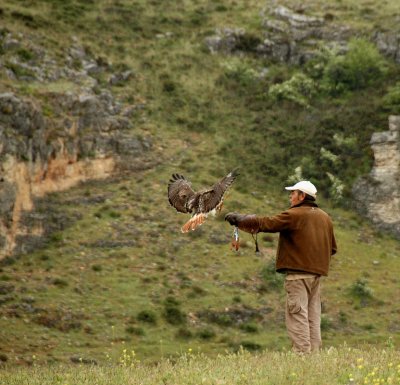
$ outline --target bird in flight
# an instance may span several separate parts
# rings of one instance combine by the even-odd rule
[[[219,212],[222,208],[224,194],[232,184],[238,175],[237,168],[210,187],[196,192],[191,188],[191,184],[184,176],[175,173],[170,180],[168,186],[168,196],[169,202],[178,212],[185,213],[191,213],[192,217],[182,226],[181,230],[184,234],[190,230],[194,230],[204,222],[209,213]]]

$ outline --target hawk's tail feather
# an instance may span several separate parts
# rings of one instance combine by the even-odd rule
[[[177,173],[173,173],[175,174],[172,174],[172,178],[170,179],[170,183],[172,183],[178,180],[183,179],[181,180],[186,180],[186,178],[182,175]]]
[[[237,168],[234,169],[227,175],[232,177],[235,178],[240,175],[239,170],[238,166]]]
[[[199,226],[203,224],[206,218],[206,214],[202,213],[198,213],[200,214],[195,214],[190,220],[183,225],[181,229],[182,233],[185,233],[191,231],[189,230],[194,230]]]

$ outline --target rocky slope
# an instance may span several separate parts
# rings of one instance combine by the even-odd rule
[[[70,36],[68,45],[56,48],[54,52],[43,46],[39,34],[17,33],[2,29],[0,33],[0,76],[8,87],[0,95],[0,163],[1,171],[0,202],[0,257],[27,250],[24,239],[33,244],[48,232],[48,221],[40,216],[34,216],[35,200],[43,197],[50,192],[66,189],[82,181],[99,178],[106,178],[123,168],[143,168],[157,156],[152,152],[154,139],[139,132],[133,123],[146,107],[144,103],[121,100],[114,94],[113,87],[126,84],[134,79],[136,74],[133,69],[115,65],[102,56],[96,56],[75,37]],[[216,35],[207,37],[205,41],[209,51],[230,54],[246,52],[278,62],[300,65],[314,57],[322,45],[335,46],[345,52],[348,40],[357,33],[327,9],[314,9],[310,6],[287,6],[271,0],[261,13],[261,34],[248,33],[244,28],[218,28]],[[398,31],[377,31],[369,32],[369,38],[375,42],[380,51],[400,63],[400,36]],[[172,93],[176,86],[171,83],[164,88]],[[390,227],[397,226],[395,220],[390,219]],[[370,210],[360,208],[364,213]]]
[[[374,165],[369,175],[358,180],[354,186],[353,191],[356,208],[374,223],[377,227],[392,232],[396,237],[400,239],[400,116],[389,116],[389,131],[380,132],[374,133],[371,139],[371,145],[374,155]]]
[[[152,138],[139,135],[132,123],[132,116],[145,106],[139,104],[131,105],[117,100],[110,89],[111,85],[125,81],[132,75],[131,71],[115,72],[110,71],[110,64],[96,62],[76,41],[66,50],[64,60],[58,63],[29,36],[8,34],[2,36],[0,43],[3,53],[0,60],[0,71],[12,81],[23,81],[27,84],[46,85],[39,91],[31,91],[26,94],[11,92],[0,93],[0,169],[1,173],[0,192],[0,258],[16,252],[26,251],[53,228],[58,226],[49,222],[47,215],[35,216],[34,221],[27,213],[34,212],[36,200],[51,192],[65,190],[82,181],[109,177],[127,169],[144,169],[151,160],[149,154],[152,147]],[[60,81],[68,82],[74,85],[67,91],[49,91],[49,85]],[[108,84],[100,86],[96,76],[103,72],[108,78]]]
[[[206,44],[211,52],[233,53],[243,51],[250,51],[262,57],[296,65],[301,65],[314,57],[321,47],[334,47],[340,51],[346,51],[349,38],[359,35],[359,31],[354,30],[341,20],[337,20],[332,13],[317,11],[311,7],[299,6],[295,9],[287,7],[276,2],[271,2],[262,13],[263,34],[254,36],[248,33],[242,28],[222,28],[217,30],[215,35],[206,39]],[[374,31],[367,36],[375,42],[381,53],[400,64],[400,31]]]

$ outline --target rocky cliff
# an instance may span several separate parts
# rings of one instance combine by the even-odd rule
[[[353,192],[356,208],[379,228],[392,232],[396,237],[400,239],[400,116],[389,116],[389,131],[373,133],[371,140],[371,145],[374,155],[374,165],[369,175],[361,178],[356,182],[353,188]]]
[[[248,33],[242,28],[219,28],[214,36],[206,38],[206,45],[211,52],[221,52],[227,54],[249,51],[257,55],[278,61],[297,65],[302,64],[313,58],[320,51],[321,47],[334,47],[340,52],[345,52],[350,38],[358,35],[359,33],[335,18],[333,14],[329,12],[316,11],[312,6],[304,4],[292,9],[273,1],[266,6],[261,15],[262,21],[263,34],[255,36]],[[376,45],[380,52],[386,56],[392,58],[395,62],[400,63],[400,31],[375,31],[368,36]]]
[[[109,64],[95,59],[75,41],[65,51],[65,58],[58,62],[31,37],[7,33],[0,36],[1,55],[0,60],[0,75],[9,79],[11,85],[8,91],[0,94],[0,259],[16,252],[26,252],[55,228],[62,228],[64,220],[57,224],[51,213],[36,215],[34,210],[39,202],[45,200],[46,194],[67,189],[83,181],[108,177],[126,169],[134,170],[147,167],[151,162],[152,138],[139,133],[135,128],[132,117],[145,107],[141,104],[129,104],[120,100],[112,93],[112,87],[116,82],[127,81],[132,71],[113,72]],[[100,85],[99,74],[109,79],[107,83]],[[14,88],[15,83],[24,87]]]

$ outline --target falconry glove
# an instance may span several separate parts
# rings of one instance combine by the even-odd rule
[[[259,232],[259,223],[257,219],[257,215],[251,214],[253,215],[234,213],[235,212],[226,214],[225,219],[228,223],[239,228],[241,230],[247,232],[251,234],[255,234]]]

